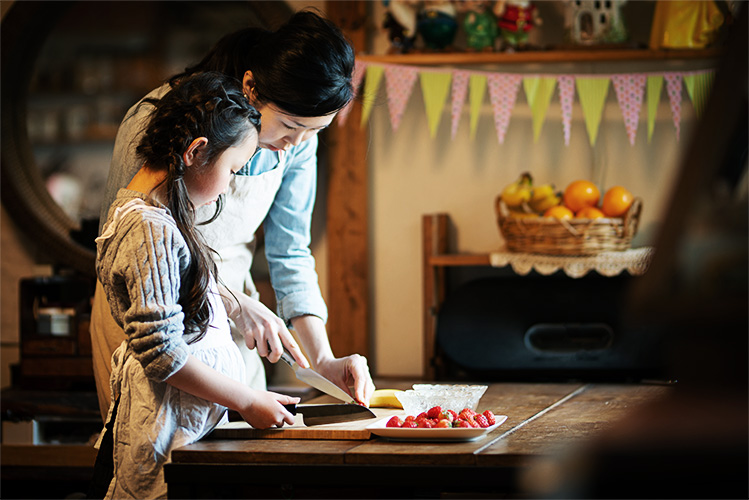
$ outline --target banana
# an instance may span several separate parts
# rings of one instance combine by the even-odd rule
[[[396,394],[404,392],[403,391],[394,389],[376,389],[374,392],[370,400],[369,407],[378,408],[396,408],[403,409],[401,402],[397,399]]]
[[[563,201],[560,193],[555,193],[555,189],[553,184],[544,184],[546,185],[538,186],[533,188],[531,198],[528,203],[531,209],[538,213],[543,213],[551,207],[558,205]]]
[[[532,178],[530,174],[526,172],[521,175],[519,179],[505,187],[502,192],[501,197],[502,200],[509,209],[520,207],[531,199],[532,189]]]

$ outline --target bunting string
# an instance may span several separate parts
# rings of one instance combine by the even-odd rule
[[[676,137],[679,141],[684,88],[698,118],[704,111],[714,81],[714,70],[695,71],[599,74],[523,74],[455,69],[430,68],[392,64],[370,63],[357,60],[352,81],[355,93],[362,101],[361,127],[369,120],[381,80],[385,80],[388,108],[392,129],[397,132],[417,79],[420,83],[430,137],[436,137],[445,105],[450,102],[450,136],[456,138],[464,106],[469,103],[470,138],[474,140],[487,89],[499,145],[504,143],[521,86],[531,112],[534,142],[538,141],[554,95],[558,93],[565,146],[570,144],[573,104],[576,98],[581,108],[590,145],[595,145],[610,87],[612,85],[630,144],[635,145],[644,100],[646,99],[647,141],[651,142],[664,81]],[[350,110],[350,105],[342,109],[338,117],[338,124],[344,125]]]

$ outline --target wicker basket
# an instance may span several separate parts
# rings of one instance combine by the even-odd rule
[[[622,251],[630,248],[631,241],[637,230],[642,207],[641,198],[635,198],[630,208],[623,218],[581,219],[560,219],[545,217],[522,217],[512,216],[498,195],[496,201],[496,213],[500,232],[506,242],[507,249],[511,251],[551,255],[593,255],[609,251]]]

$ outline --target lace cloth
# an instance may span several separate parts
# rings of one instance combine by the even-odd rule
[[[654,247],[642,247],[620,251],[605,252],[589,256],[560,256],[500,251],[490,253],[490,262],[493,267],[503,267],[510,265],[516,274],[527,275],[532,269],[543,275],[549,275],[561,269],[571,278],[581,278],[591,271],[595,271],[604,276],[610,277],[618,275],[626,270],[630,275],[642,275],[647,271],[655,251]]]

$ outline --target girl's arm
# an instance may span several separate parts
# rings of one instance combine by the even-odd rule
[[[301,399],[271,392],[255,390],[213,369],[190,354],[184,365],[167,379],[167,383],[178,389],[207,400],[222,405],[239,412],[243,419],[256,428],[263,429],[275,426],[282,426],[285,422],[291,426],[294,422],[294,417],[281,405],[298,403]]]

